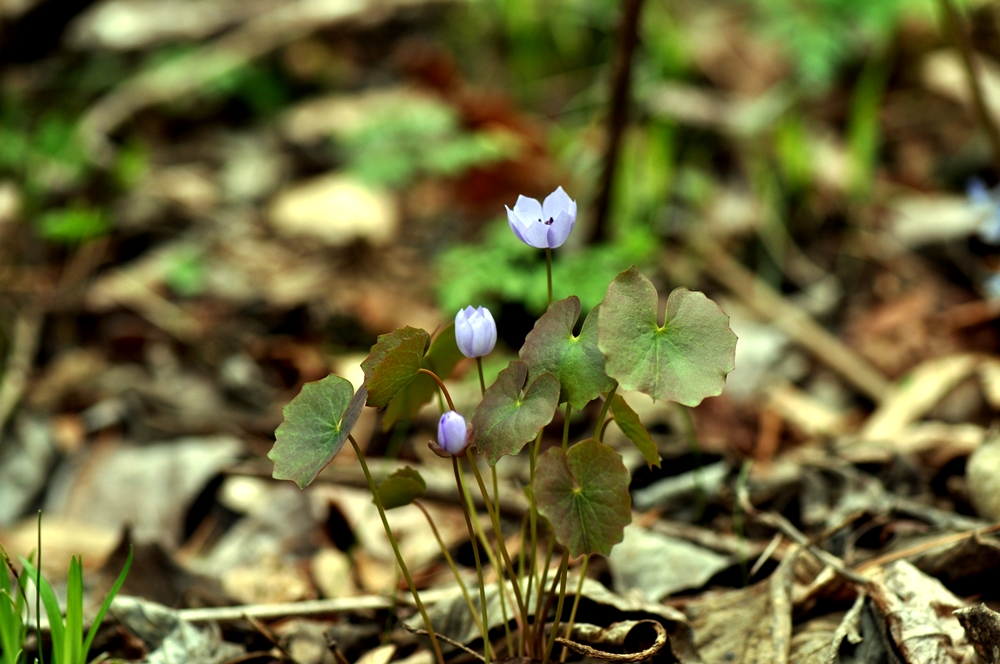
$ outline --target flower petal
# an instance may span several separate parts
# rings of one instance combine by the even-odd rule
[[[540,222],[536,221],[523,230],[523,241],[530,246],[537,248],[550,248],[548,237],[548,231],[550,226]]]
[[[542,206],[537,199],[525,197],[526,196],[520,195],[517,200],[513,210],[514,214],[522,221],[522,228],[528,226],[528,224],[541,220],[543,212]]]
[[[575,217],[576,211],[576,206],[575,201],[574,203],[560,185],[557,189],[546,197],[542,206],[542,214],[544,219],[556,218],[560,212],[567,212]]]
[[[560,212],[553,222],[548,228],[547,236],[550,248],[556,248],[562,245],[568,237],[575,225],[575,215],[572,216],[565,212]]]
[[[518,239],[528,245],[528,243],[524,236],[523,231],[524,226],[522,224],[520,220],[510,208],[505,206],[507,211],[509,224],[512,231]]]

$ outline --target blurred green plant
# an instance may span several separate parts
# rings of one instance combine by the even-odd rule
[[[373,184],[402,187],[421,174],[442,177],[456,177],[471,168],[497,162],[515,156],[520,148],[519,140],[512,134],[503,131],[473,132],[464,131],[454,108],[442,102],[427,99],[375,111],[356,129],[341,137],[338,142],[346,154],[347,169],[360,178]]]
[[[43,239],[62,244],[78,244],[105,234],[110,231],[112,226],[106,214],[100,209],[84,206],[48,210],[41,215],[36,224],[37,230]]]
[[[79,557],[73,557],[69,567],[65,618],[63,617],[56,594],[49,583],[28,560],[21,558],[21,562],[29,578],[37,584],[50,626],[50,633],[52,644],[52,664],[86,664],[90,648],[103,619],[116,595],[124,583],[132,562],[133,553],[131,548],[121,572],[109,591],[100,607],[85,637],[83,631],[83,581],[82,562]]]
[[[29,121],[28,110],[24,105],[5,100],[0,102],[0,174],[9,174],[21,182],[28,196],[41,196],[53,190],[68,190],[78,185],[89,173],[90,167],[75,133],[75,124],[71,119],[56,112],[44,115],[36,122]]]
[[[24,660],[23,646],[26,635],[26,586],[28,578],[26,574],[17,575],[5,550],[0,544],[0,664],[21,664]],[[16,577],[12,584],[8,571]]]
[[[194,297],[203,293],[206,286],[206,269],[204,253],[196,247],[183,247],[165,256],[163,268],[164,274],[164,281],[173,292],[182,297]]]
[[[513,239],[507,221],[493,223],[486,229],[484,241],[478,245],[458,245],[447,250],[438,257],[438,299],[444,311],[456,311],[471,302],[522,302],[533,313],[543,312],[547,306],[546,264],[538,251]],[[656,238],[648,231],[636,230],[624,233],[612,243],[584,248],[574,253],[567,252],[553,263],[553,281],[556,285],[555,299],[564,296],[561,288],[579,295],[584,311],[588,311],[603,299],[608,284],[620,271],[620,266],[632,264],[643,266],[651,261],[657,250]]]
[[[909,16],[923,16],[933,23],[936,19],[936,7],[933,0],[748,0],[756,15],[760,31],[780,45],[794,69],[799,83],[807,90],[822,92],[834,81],[840,67],[853,57],[864,52],[879,54],[884,50],[899,24]]]

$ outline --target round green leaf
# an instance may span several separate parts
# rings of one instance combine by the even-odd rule
[[[572,557],[588,554],[610,555],[612,547],[623,539],[624,529],[631,521],[630,476],[619,453],[595,439],[588,439],[572,446],[567,453],[558,447],[551,448],[538,458],[534,486],[537,509],[552,525],[557,542],[568,548]]]
[[[429,375],[417,373],[413,380],[398,392],[389,403],[383,415],[382,422],[383,431],[389,431],[397,421],[416,417],[423,405],[432,400],[438,389],[437,383]],[[458,348],[455,339],[454,323],[451,323],[440,331],[433,339],[426,353],[420,360],[420,366],[435,373],[443,380],[449,377],[457,363],[464,357]]]
[[[612,389],[614,383],[605,373],[605,358],[597,346],[599,311],[599,306],[594,308],[585,320],[580,336],[574,336],[573,331],[581,310],[580,300],[575,295],[567,299],[552,303],[527,336],[519,354],[521,359],[528,367],[529,379],[547,372],[557,376],[562,390],[560,399],[569,403],[574,410],[579,411],[602,393]]]
[[[639,449],[650,468],[654,466],[660,467],[660,457],[656,443],[653,441],[637,415],[620,395],[614,393],[610,407],[616,423],[624,435]]]
[[[541,374],[522,392],[526,382],[528,370],[524,362],[514,361],[505,369],[500,372],[494,384],[487,389],[483,399],[473,414],[471,423],[472,429],[470,444],[479,448],[484,454],[490,466],[494,466],[502,455],[517,454],[527,442],[534,439],[538,431],[551,421],[558,406],[560,388],[558,379],[550,373]]]
[[[419,472],[407,466],[397,470],[388,476],[377,488],[378,494],[384,509],[387,510],[411,504],[414,500],[421,498],[426,494],[426,484]]]
[[[313,482],[323,468],[332,460],[347,439],[365,404],[367,393],[363,386],[355,395],[351,382],[337,375],[330,375],[322,380],[305,384],[300,392],[283,410],[284,420],[275,432],[276,442],[267,456],[274,462],[273,478],[278,479],[288,479],[296,482],[303,489]]]
[[[383,408],[404,388],[417,376],[421,366],[421,362],[430,342],[430,336],[424,330],[407,326],[392,333],[379,336],[369,355],[362,363],[368,395],[368,406]]]
[[[634,267],[619,274],[609,287],[601,308],[597,346],[605,354],[607,374],[618,381],[622,389],[642,391],[656,399],[666,399],[695,407],[704,397],[721,395],[727,374],[733,370],[737,337],[729,327],[729,317],[702,293],[680,288],[674,290],[667,299],[664,326],[657,325],[658,296],[653,284]]]

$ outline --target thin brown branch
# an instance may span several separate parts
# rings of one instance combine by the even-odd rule
[[[624,0],[623,12],[619,29],[618,41],[612,73],[612,93],[610,113],[608,119],[607,142],[602,171],[593,205],[593,223],[590,236],[591,243],[597,243],[608,239],[607,217],[609,212],[622,137],[628,120],[628,111],[631,94],[631,75],[633,55],[638,43],[638,26],[643,0]]]

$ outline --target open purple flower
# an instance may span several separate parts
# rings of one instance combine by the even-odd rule
[[[448,411],[441,416],[438,426],[437,442],[440,448],[453,456],[461,454],[467,446],[467,425],[464,417],[455,411]]]
[[[460,350],[466,357],[473,358],[482,357],[489,354],[494,348],[497,338],[497,327],[489,310],[482,306],[475,308],[469,306],[456,314],[455,321],[455,332],[457,344]]]
[[[537,199],[519,196],[513,209],[506,207],[510,227],[516,236],[523,242],[533,247],[554,249],[562,245],[574,227],[577,214],[577,205],[560,186],[540,203]]]

